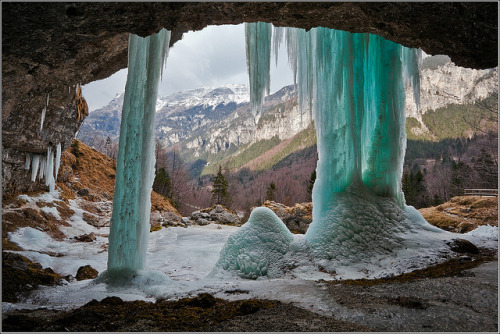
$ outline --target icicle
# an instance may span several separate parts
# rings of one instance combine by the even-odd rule
[[[30,153],[26,153],[25,168],[24,166],[25,170],[29,170],[30,169],[31,159],[31,155]]]
[[[46,160],[47,162],[45,168],[46,166],[46,169],[44,173],[45,175],[45,183],[48,187],[49,186],[53,177],[53,164],[54,156],[52,152],[52,148],[49,146],[47,149],[47,153]]]
[[[274,27],[273,42],[273,50],[275,57],[275,62],[277,67],[278,61],[278,55],[280,46],[283,40],[283,36],[285,31],[285,28],[281,27]]]
[[[56,147],[56,160],[55,164],[54,177],[55,181],[57,181],[57,177],[60,165],[61,153],[61,145],[59,142]]]
[[[41,118],[40,133],[43,129],[43,126],[46,113],[46,105],[42,110]]]
[[[108,274],[119,276],[128,271],[134,272],[144,268],[150,225],[150,200],[152,185],[154,178],[154,120],[158,86],[170,39],[170,32],[163,29],[157,34],[144,38],[131,34],[129,36],[129,58],[128,71],[120,131],[119,147],[113,206],[109,238],[108,267]]]
[[[52,174],[50,179],[49,186],[49,193],[54,193],[55,191],[55,180]]]
[[[36,179],[36,177],[38,170],[39,166],[39,162],[40,158],[39,155],[35,154],[34,153],[32,159],[32,163],[31,170],[32,168],[31,180],[33,183]]]
[[[45,175],[46,165],[47,162],[45,157],[41,156],[43,157],[40,157],[40,164],[39,171],[40,169],[39,176],[39,180],[41,180],[43,179]]]
[[[49,92],[47,95],[46,105],[48,108],[49,102]]]
[[[260,116],[265,97],[270,92],[270,68],[271,48],[272,24],[261,22],[255,23],[245,23],[247,66],[249,75],[250,87],[250,100],[252,112],[255,118]]]

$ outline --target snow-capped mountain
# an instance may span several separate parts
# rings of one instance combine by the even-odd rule
[[[194,130],[213,121],[217,121],[231,113],[241,105],[249,102],[249,87],[241,84],[227,84],[220,87],[203,87],[175,93],[165,97],[158,98],[156,104],[156,125],[157,138],[164,141],[166,145],[172,145],[182,140]],[[90,113],[80,129],[79,138],[83,139],[88,136],[99,135],[114,138],[118,136],[121,113],[124,97],[123,90],[115,96],[112,101],[105,106]]]
[[[240,84],[227,84],[223,86],[215,88],[211,87],[203,87],[175,93],[163,98],[158,99],[157,104],[157,111],[165,108],[182,107],[188,109],[195,106],[211,107],[215,107],[222,104],[226,105],[232,102],[239,104],[249,102],[250,95],[248,86]]]

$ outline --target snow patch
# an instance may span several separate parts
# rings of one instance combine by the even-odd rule
[[[62,220],[56,207],[42,207],[41,210],[42,211],[49,214],[53,216],[59,220]]]

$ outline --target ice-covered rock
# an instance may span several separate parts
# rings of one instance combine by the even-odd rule
[[[283,275],[283,263],[285,254],[289,251],[290,245],[293,240],[293,235],[274,212],[268,208],[264,207],[260,207],[253,210],[247,222],[239,230],[229,237],[225,245],[221,251],[219,260],[215,267],[226,270],[235,271],[241,277],[254,279],[262,276],[266,276],[271,278]]]
[[[159,228],[157,229],[161,228],[161,226],[165,227],[178,226],[186,226],[186,225],[182,220],[180,216],[173,212],[159,212],[155,211],[150,213],[150,223],[152,227],[155,226]]]

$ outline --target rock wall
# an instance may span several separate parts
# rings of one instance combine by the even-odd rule
[[[457,66],[448,59],[442,64],[434,66],[425,63],[427,59],[431,62],[433,59],[437,59],[440,57],[428,57],[423,63],[421,71],[420,108],[420,112],[418,112],[413,98],[413,94],[410,89],[406,91],[406,108],[405,112],[406,116],[415,118],[422,123],[422,115],[429,110],[434,110],[444,107],[449,104],[468,104],[485,98],[498,90],[498,68],[481,70],[465,68]]]
[[[319,26],[356,32],[374,33],[409,47],[422,47],[428,54],[448,54],[457,65],[478,68],[491,68],[497,65],[498,18],[497,3],[341,3],[337,2],[309,3],[276,2],[256,3],[249,2],[183,3],[162,2],[140,3],[68,3],[64,2],[50,3],[8,2],[2,4],[2,110],[3,184],[3,192],[28,191],[28,173],[21,172],[24,156],[29,152],[45,152],[48,147],[61,143],[64,151],[80,125],[75,113],[72,90],[78,83],[83,84],[104,78],[127,66],[128,32],[146,36],[164,27],[172,31],[171,44],[180,39],[183,32],[202,29],[208,25],[233,24],[260,21],[271,22],[277,26],[291,26],[308,29]],[[46,111],[44,127],[46,132],[40,131],[41,112],[46,104],[47,94],[51,97]]]

